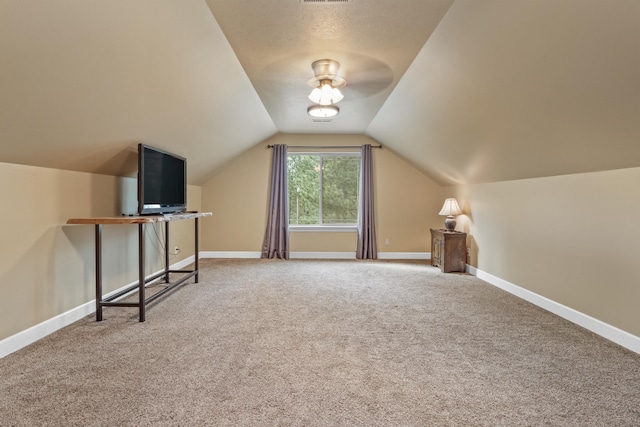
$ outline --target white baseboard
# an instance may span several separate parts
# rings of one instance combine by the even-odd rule
[[[261,252],[245,251],[204,251],[200,253],[200,258],[207,258],[218,259],[218,258],[225,259],[223,258],[232,259],[257,259],[261,258]]]
[[[195,257],[196,256],[192,255],[177,263],[170,265],[170,269],[176,270],[184,268],[195,262]]]
[[[356,259],[356,253],[354,252],[290,252],[290,259]],[[261,252],[239,251],[209,251],[207,252],[201,252],[201,258],[227,258],[231,259],[238,258],[261,258]],[[427,252],[378,252],[378,259],[431,259],[431,253]]]
[[[81,305],[11,336],[0,341],[0,358],[12,353],[47,336],[48,335],[89,315],[96,312],[95,299]],[[181,269],[193,263],[195,259],[193,255],[169,267],[175,270]],[[136,280],[124,286],[105,295],[107,297],[138,282]],[[156,273],[148,275],[149,277]],[[92,282],[92,289],[94,284]]]
[[[431,260],[431,252],[378,252],[378,259],[382,259],[413,260]]]
[[[290,252],[290,259],[352,259],[356,259],[356,252]]]
[[[627,332],[566,306],[506,281],[500,278],[469,265],[466,266],[467,272],[491,284],[516,296],[565,319],[636,353],[640,354],[640,338]]]
[[[69,325],[94,312],[95,312],[95,299],[54,317],[11,336],[0,341],[0,359],[28,345],[33,343],[62,328]]]

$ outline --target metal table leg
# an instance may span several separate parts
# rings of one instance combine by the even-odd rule
[[[165,273],[165,283],[169,283],[169,223],[168,221],[164,223],[165,227],[165,262],[164,267]]]
[[[102,307],[101,303],[102,299],[102,237],[101,239],[102,231],[102,224],[95,224],[95,285],[96,289],[95,293],[96,297],[96,321],[103,321]]]
[[[139,265],[139,310],[139,322],[145,322],[145,275],[144,270],[145,256],[144,233],[144,224],[140,223],[138,226],[138,237],[139,257],[138,261]]]
[[[195,275],[194,280],[195,278],[195,283],[199,283],[199,243],[198,238],[199,232],[198,234],[199,227],[198,222],[198,218],[195,218],[195,250],[194,255],[195,253]]]

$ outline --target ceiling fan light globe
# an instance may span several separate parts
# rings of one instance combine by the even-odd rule
[[[330,105],[332,101],[332,89],[333,89],[330,83],[324,83],[321,87],[321,95],[320,102],[318,102],[322,105]]]
[[[333,103],[336,103],[341,101],[344,97],[344,96],[338,88],[333,88],[332,91],[332,96],[331,96]]]
[[[344,96],[339,89],[333,87],[329,84],[325,84],[318,88],[314,88],[308,97],[311,101],[317,104],[324,105],[330,105],[334,103],[340,102],[344,97]]]
[[[309,99],[310,100],[315,103],[320,103],[321,99],[321,90],[318,88],[314,88],[308,97]]]

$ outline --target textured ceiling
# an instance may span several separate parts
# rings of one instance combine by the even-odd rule
[[[276,133],[363,133],[383,143],[441,184],[488,182],[640,166],[640,0],[354,0],[341,4],[301,4],[300,0],[139,0],[79,1],[0,0],[0,161],[123,176],[135,171],[135,144],[140,141],[188,157],[190,183],[202,184],[228,161]],[[311,61],[327,57],[341,61],[340,75],[347,80],[339,117],[330,122],[314,123],[307,115]]]
[[[453,0],[405,0],[401,1],[377,0],[353,0],[343,3],[303,3],[298,0],[257,1],[253,0],[206,0],[216,19],[279,131],[286,133],[363,133],[390,93],[443,17]],[[341,113],[330,122],[314,122],[307,114],[308,107],[314,105],[307,97],[312,89],[308,82],[314,75],[311,65],[313,61],[326,58],[337,60],[341,65],[338,75],[346,80],[347,84],[343,91],[345,99],[337,104]]]

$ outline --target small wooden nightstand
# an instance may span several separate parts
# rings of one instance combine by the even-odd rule
[[[440,267],[441,271],[445,273],[452,272],[464,272],[466,261],[466,233],[454,231],[452,232],[442,229],[431,229],[431,265]]]

